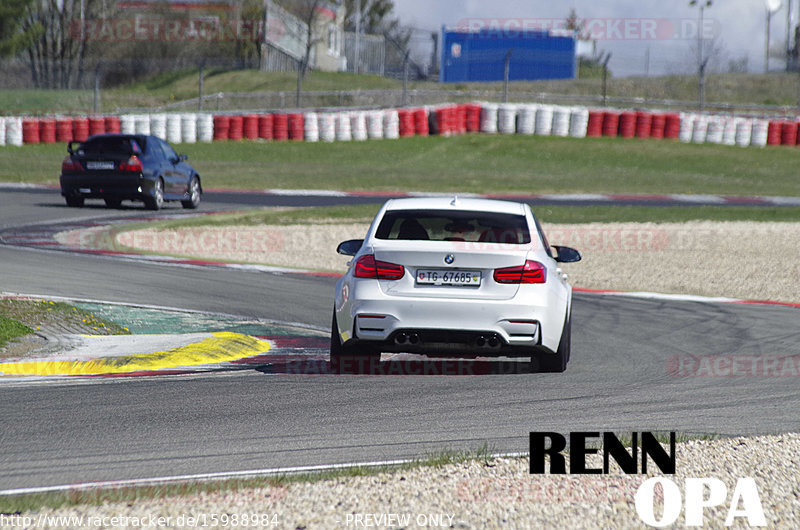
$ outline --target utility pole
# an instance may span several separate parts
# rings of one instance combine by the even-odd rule
[[[513,50],[514,49],[509,49],[505,56],[504,63],[504,77],[503,98],[503,102],[506,103],[508,102],[508,88],[509,82],[510,64],[510,60]]]
[[[356,0],[356,17],[354,61],[354,72],[357,76],[359,74],[360,64],[360,44],[361,22],[362,15],[361,4],[361,0]]]
[[[607,106],[607,88],[608,68],[608,64],[610,60],[611,56],[611,52],[606,52],[605,57],[601,57],[603,67],[602,90],[603,106]]]
[[[698,6],[700,10],[699,17],[698,38],[698,104],[701,111],[704,109],[705,101],[705,71],[709,58],[704,56],[704,9],[713,5],[712,0],[690,0],[689,5],[693,7]]]
[[[269,16],[271,0],[263,0],[263,7],[262,24],[263,26],[261,48],[261,60],[260,69],[263,73],[269,70],[269,58],[270,52],[268,35],[269,27]]]

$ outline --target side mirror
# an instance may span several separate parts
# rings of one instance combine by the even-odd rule
[[[67,150],[70,155],[74,154],[75,149],[73,146],[73,144],[80,144],[80,142],[74,140],[67,143]]]
[[[552,247],[556,249],[556,255],[555,259],[557,262],[564,263],[579,262],[582,258],[582,257],[579,251],[573,248],[565,246],[559,246],[555,245]]]
[[[188,155],[186,154],[180,154],[178,158],[179,161],[187,161],[188,159]]]
[[[345,241],[339,244],[337,248],[337,253],[344,255],[353,256],[357,253],[363,244],[363,239],[354,239]]]

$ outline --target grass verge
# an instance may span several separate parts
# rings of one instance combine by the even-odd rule
[[[311,473],[290,474],[240,479],[167,484],[154,486],[141,486],[82,489],[53,492],[0,496],[0,513],[12,514],[44,508],[57,508],[81,505],[101,505],[105,503],[133,503],[144,500],[169,497],[186,497],[203,493],[230,492],[260,488],[281,488],[296,483],[309,483],[363,476],[373,476],[383,473],[408,471],[424,467],[438,468],[443,466],[471,461],[490,462],[493,452],[485,445],[473,451],[461,451],[445,450],[420,459],[397,465],[359,466],[340,468]]]
[[[388,191],[467,192],[485,194],[510,193],[668,193],[800,196],[800,180],[796,176],[798,151],[789,147],[743,148],[710,144],[684,144],[675,141],[608,138],[579,139],[537,136],[506,136],[473,134],[454,137],[418,137],[387,141],[318,143],[241,141],[177,145],[178,151],[190,155],[190,161],[202,176],[205,188],[259,189],[278,188]],[[64,146],[50,144],[0,148],[0,182],[54,184],[58,182],[59,165],[66,153]]]
[[[0,315],[0,350],[5,346],[7,342],[14,339],[28,334],[33,332],[33,329],[13,319]]]
[[[8,356],[8,352],[4,353],[3,349],[9,341],[39,330],[49,330],[53,332],[59,332],[84,333],[98,335],[109,335],[130,334],[129,330],[114,322],[101,319],[90,313],[66,303],[43,300],[36,300],[5,298],[0,298],[0,358]],[[4,332],[7,328],[11,334],[16,330],[16,335],[10,335],[3,340]],[[16,324],[9,324],[6,329],[5,320]]]

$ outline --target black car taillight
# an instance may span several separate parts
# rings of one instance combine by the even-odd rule
[[[68,155],[62,162],[62,172],[76,172],[84,170],[80,163],[74,160]]]
[[[132,155],[127,161],[120,163],[119,169],[122,171],[140,172],[143,171],[143,166],[140,159],[136,155]]]

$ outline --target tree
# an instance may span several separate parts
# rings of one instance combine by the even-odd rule
[[[20,24],[20,29],[24,35],[36,35],[27,47],[26,52],[35,86],[41,88],[73,88],[80,79],[86,51],[86,37],[80,24],[81,0],[39,0],[27,3]],[[99,8],[101,0],[83,0],[84,18],[89,18],[90,14]],[[78,21],[77,26],[72,24],[73,19]]]
[[[41,25],[30,26],[24,29],[22,22],[26,12],[33,0],[4,0],[0,5],[0,57],[7,56],[14,56],[28,47],[32,42],[36,38],[40,35],[43,29]]]
[[[360,2],[361,14],[360,27],[362,32],[379,34],[384,32],[390,27],[396,26],[399,22],[395,19],[389,18],[392,13],[394,8],[394,4],[392,0],[345,0],[345,31],[355,31],[358,14],[358,3]]]

